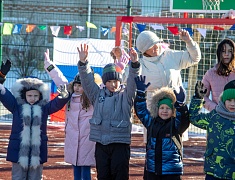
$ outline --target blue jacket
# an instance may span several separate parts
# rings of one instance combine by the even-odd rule
[[[177,107],[177,113],[176,117],[177,118],[173,117],[167,120],[162,120],[159,116],[155,117],[152,116],[147,108],[146,103],[145,95],[137,94],[134,104],[135,111],[138,117],[143,124],[147,129],[147,134],[146,157],[146,170],[153,173],[157,175],[165,175],[176,174],[180,175],[183,174],[182,149],[182,133],[187,129],[189,125],[188,110],[186,105]],[[158,102],[152,102],[156,107]]]

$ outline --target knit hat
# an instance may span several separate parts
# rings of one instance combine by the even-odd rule
[[[104,84],[105,85],[107,81],[112,80],[120,80],[118,81],[122,82],[122,76],[121,72],[118,72],[118,68],[114,63],[110,63],[106,65],[103,70],[102,80]]]
[[[79,73],[75,76],[73,83],[74,86],[74,82],[75,83],[81,84],[81,81]]]
[[[161,106],[159,105],[165,104],[171,108],[173,111],[173,104],[171,99],[169,98],[163,98],[165,99],[161,99],[158,104],[159,108]]]
[[[221,98],[223,103],[224,102],[226,102],[224,101],[231,99],[235,99],[235,80],[233,80],[231,81],[225,85],[223,93]]]
[[[159,43],[163,40],[161,39],[154,33],[150,31],[142,31],[138,36],[136,40],[136,45],[137,49],[143,53],[144,53],[154,45],[159,42]]]

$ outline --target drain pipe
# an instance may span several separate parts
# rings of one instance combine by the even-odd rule
[[[88,17],[87,21],[90,22],[91,16],[91,0],[89,0],[88,3]],[[87,28],[87,38],[90,38],[90,28]]]

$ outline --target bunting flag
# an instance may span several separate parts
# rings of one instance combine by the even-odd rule
[[[76,28],[78,28],[81,33],[84,29],[85,30],[84,26],[76,26]]]
[[[179,34],[178,27],[176,26],[169,26],[167,27],[168,29],[172,34],[177,35]]]
[[[45,30],[47,26],[45,25],[40,25],[37,27],[41,30]]]
[[[206,32],[207,30],[203,28],[197,28],[198,32],[205,38],[206,36]]]
[[[22,24],[15,24],[14,28],[12,33],[15,34],[19,34],[22,28]]]
[[[194,33],[193,32],[192,28],[182,28],[185,29],[187,32],[188,30],[189,35],[192,36],[193,36]]]
[[[106,36],[108,34],[109,30],[109,28],[105,28],[101,27],[101,30],[104,36]]]
[[[64,26],[64,34],[67,35],[71,35],[72,31],[72,26]]]
[[[112,33],[116,32],[116,27],[112,27],[110,32]]]
[[[3,35],[11,35],[12,30],[13,28],[13,24],[11,23],[4,23],[3,28]]]
[[[235,24],[232,26],[231,26],[229,30],[235,30]]]
[[[29,33],[33,31],[36,26],[37,25],[33,25],[29,24],[26,26],[26,32]]]
[[[86,20],[86,24],[88,28],[92,28],[97,29],[96,25],[94,25],[94,24],[87,21]]]
[[[214,30],[223,30],[225,29],[219,26],[214,26]]]
[[[144,31],[146,27],[146,24],[136,24],[139,31],[140,32]]]
[[[53,35],[57,37],[60,30],[60,26],[50,26],[50,28],[52,32]]]
[[[160,30],[164,30],[164,27],[162,25],[154,24],[149,25],[155,30],[158,30],[156,29]]]

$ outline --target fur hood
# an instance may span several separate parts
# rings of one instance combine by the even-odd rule
[[[26,91],[31,90],[37,90],[40,92],[40,96],[41,96],[38,104],[40,105],[44,105],[45,104],[49,101],[49,97],[50,93],[48,85],[47,85],[41,80],[37,78],[33,78],[29,77],[31,78],[24,78],[16,80],[15,84],[12,86],[11,91],[13,95],[16,99],[19,105],[20,104],[25,104],[26,100],[25,99],[25,95]]]
[[[176,98],[174,93],[172,89],[173,88],[165,87],[164,87],[156,91],[155,92],[152,98],[150,108],[150,112],[152,117],[155,118],[158,116],[158,107],[159,109],[158,105],[159,101],[164,98],[168,98],[172,100],[173,104],[173,112],[175,117],[175,111],[176,111],[174,107],[175,101],[176,103]]]

